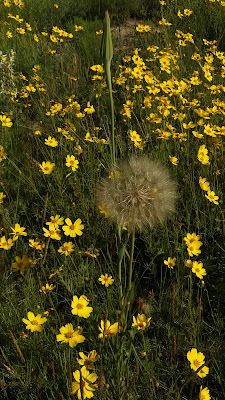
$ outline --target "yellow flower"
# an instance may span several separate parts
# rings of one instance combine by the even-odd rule
[[[46,225],[54,224],[55,228],[57,228],[60,226],[58,225],[63,225],[64,221],[64,218],[62,217],[59,216],[61,215],[57,215],[55,216],[51,216],[50,219],[51,221],[50,222],[46,222]]]
[[[105,287],[109,287],[108,286],[113,284],[114,280],[113,278],[112,280],[112,276],[108,276],[108,274],[104,274],[106,275],[101,275],[101,276],[98,280],[100,281],[102,285],[105,285]]]
[[[178,161],[177,157],[173,157],[169,155],[170,162],[174,165],[178,165],[179,161]]]
[[[54,270],[54,271],[51,275],[50,273],[49,279],[50,279],[61,272],[63,268],[63,264],[60,268]]]
[[[192,14],[194,12],[192,10],[188,9],[184,9],[184,15],[188,16]]]
[[[16,222],[14,229],[12,226],[11,228],[13,232],[9,234],[13,235],[13,239],[14,241],[18,239],[19,236],[27,236],[27,234],[25,231],[26,228],[24,227],[19,227],[21,226],[17,223]]]
[[[198,154],[198,160],[204,165],[208,165],[210,164],[208,155],[208,151],[205,145],[203,145],[199,147]]]
[[[2,145],[0,145],[0,162],[4,159],[6,159],[6,155],[4,149]]]
[[[136,131],[131,131],[130,129],[130,139],[135,142],[138,142],[142,140],[139,134],[138,135]]]
[[[190,367],[195,371],[201,366],[205,363],[204,362],[205,357],[202,352],[197,352],[197,350],[196,348],[192,348],[187,354],[187,358],[190,362],[191,363]],[[204,377],[208,374],[209,370],[209,368],[205,366],[196,374],[199,376],[203,378]]]
[[[94,71],[99,73],[103,73],[104,71],[104,69],[102,65],[97,64],[90,67],[90,69]]]
[[[101,332],[98,337],[102,339],[104,338],[111,337],[115,336],[118,332],[120,330],[119,325],[119,323],[117,322],[112,325],[110,325],[110,321],[105,321],[101,320],[99,328],[100,332]]]
[[[213,191],[208,190],[207,193],[208,194],[204,196],[210,201],[211,202],[212,202],[217,205],[219,204],[217,200],[220,198],[216,195],[215,196],[215,192]]]
[[[12,38],[13,36],[11,31],[9,29],[6,33],[6,35],[8,38]]]
[[[210,184],[207,180],[206,182],[206,178],[202,178],[200,175],[199,180],[199,184],[202,190],[207,191],[207,193],[210,189]]]
[[[193,263],[190,259],[185,261],[185,266],[191,269],[193,265]]]
[[[69,323],[60,328],[60,334],[56,335],[56,337],[57,341],[61,341],[63,343],[68,343],[70,347],[74,348],[77,344],[82,343],[84,342],[85,338],[85,337],[81,334],[83,330],[84,329],[79,326],[78,327],[74,329],[72,324],[70,323]]]
[[[82,26],[78,26],[76,25],[74,26],[75,32],[77,32],[84,29]]]
[[[44,233],[45,231],[44,235],[45,237],[49,237],[53,239],[60,240],[61,238],[61,233],[59,229],[57,229],[53,223],[50,223],[49,226],[49,230],[44,227],[43,228]]]
[[[32,259],[27,257],[26,255],[23,255],[21,259],[19,256],[16,256],[15,259],[16,261],[13,263],[12,263],[11,267],[15,269],[16,271],[20,271],[20,275],[21,273],[23,276],[25,268],[30,267],[28,266],[32,265]]]
[[[64,225],[62,228],[64,231],[65,236],[76,237],[76,235],[80,236],[83,234],[82,230],[84,229],[84,225],[83,225],[81,220],[79,217],[73,224],[72,222],[68,217],[65,221],[65,223],[68,225]]]
[[[200,239],[200,235],[196,235],[195,233],[190,234],[189,232],[186,237],[183,239],[185,242],[188,248],[187,249],[190,257],[192,257],[194,255],[199,255],[201,252],[200,247],[202,246],[202,242],[198,239]]]
[[[2,238],[1,236],[0,243],[0,248],[7,250],[11,249],[11,248],[13,245],[13,240],[11,239],[6,240],[6,238],[4,235]]]
[[[0,120],[2,124],[2,126],[9,127],[11,127],[13,123],[12,122],[10,118],[5,115],[0,115]]]
[[[198,278],[203,279],[203,275],[204,276],[206,275],[206,271],[204,267],[203,269],[203,263],[199,261],[193,261],[192,268],[192,272],[195,273]]]
[[[211,398],[209,391],[209,390],[206,386],[203,390],[202,387],[202,386],[200,387],[199,400],[210,400]]]
[[[72,314],[74,315],[78,315],[79,317],[88,318],[93,310],[93,308],[88,306],[89,302],[89,300],[85,295],[81,295],[79,299],[78,298],[77,296],[73,296],[73,299],[71,303],[72,310]]]
[[[74,250],[75,246],[72,242],[65,242],[58,250],[58,252],[65,255],[66,256],[70,255]]]
[[[95,369],[94,362],[95,362],[101,357],[97,354],[96,350],[92,350],[94,351],[89,352],[87,356],[82,352],[79,352],[79,357],[80,355],[81,359],[77,359],[77,360],[80,365],[84,365],[87,369]]]
[[[25,29],[21,28],[16,28],[16,29],[18,33],[23,35],[24,33],[25,35]]]
[[[87,106],[84,110],[87,114],[91,114],[95,112],[95,110],[92,104],[91,106],[89,101],[87,104]]]
[[[161,25],[168,26],[173,25],[167,21],[166,20],[165,18],[161,18],[163,19],[159,21],[160,26]]]
[[[42,162],[42,164],[39,164],[39,166],[41,170],[44,174],[51,174],[54,168],[55,168],[55,164],[50,162],[51,161],[46,161],[48,162]]]
[[[42,286],[40,290],[40,292],[44,293],[45,294],[46,294],[55,289],[56,286],[55,286],[52,284],[49,285],[47,282],[46,286]]]
[[[43,250],[45,246],[45,244],[41,243],[39,239],[34,239],[36,240],[30,239],[29,240],[29,246],[37,250]]]
[[[72,169],[72,171],[77,171],[75,170],[79,168],[78,167],[79,161],[75,159],[75,156],[71,155],[72,156],[68,155],[67,154],[66,160],[66,164],[64,164],[68,167],[71,167]]]
[[[6,194],[5,196],[3,192],[0,192],[0,204],[3,204],[3,198],[7,197],[6,196]]]
[[[30,332],[32,332],[36,331],[41,332],[43,328],[42,324],[46,322],[47,320],[47,318],[45,317],[41,317],[41,314],[38,314],[36,317],[33,312],[29,311],[28,314],[28,320],[23,318],[22,321],[27,325],[26,328],[27,329],[32,331]]]
[[[96,382],[98,378],[98,377],[95,373],[91,373],[87,370],[85,366],[81,367],[81,371],[77,370],[73,372],[73,376],[75,380],[75,381],[72,382],[72,388],[71,393],[73,394],[77,394],[78,399],[80,400],[84,400],[87,398],[91,398],[95,395],[93,393],[97,388],[98,386]]]
[[[56,147],[58,146],[58,142],[54,137],[48,136],[48,139],[45,139],[45,144],[51,147]]]
[[[138,329],[139,330],[144,330],[149,327],[150,323],[151,317],[148,318],[147,319],[145,314],[139,314],[139,312],[137,317],[136,319],[133,315],[133,322],[132,326]]]
[[[173,258],[173,259],[170,257],[168,257],[168,260],[164,260],[164,264],[168,266],[168,268],[172,268],[173,270],[173,266],[174,268],[176,262],[176,258]]]

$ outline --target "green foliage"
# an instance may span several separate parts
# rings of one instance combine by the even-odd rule
[[[110,223],[96,206],[96,190],[102,177],[108,177],[112,171],[111,152],[111,119],[109,95],[101,65],[100,50],[102,21],[96,17],[103,17],[107,8],[114,25],[130,18],[150,18],[159,5],[152,1],[78,1],[51,2],[44,0],[40,2],[27,0],[21,9],[12,2],[10,8],[0,2],[1,17],[7,24],[1,23],[0,48],[4,56],[15,50],[13,69],[1,98],[0,120],[1,146],[0,193],[4,193],[0,207],[1,248],[0,253],[0,313],[1,317],[0,340],[0,397],[7,399],[72,399],[78,397],[71,394],[71,383],[74,379],[73,372],[81,368],[77,360],[81,351],[87,353],[95,349],[101,358],[95,363],[99,389],[93,395],[101,400],[150,399],[198,399],[201,385],[209,388],[212,398],[219,400],[225,396],[224,327],[224,235],[225,231],[224,208],[224,107],[223,100],[224,84],[223,55],[216,56],[217,50],[222,50],[223,6],[219,4],[173,2],[161,6],[162,16],[174,25],[168,26],[150,23],[152,30],[138,33],[132,23],[112,29],[114,52],[111,69],[113,96],[115,107],[115,144],[117,160],[126,160],[132,155],[145,155],[162,163],[169,171],[172,180],[176,182],[178,194],[176,210],[164,224],[135,233],[135,242],[127,230]],[[69,323],[82,327],[86,341],[73,348],[56,340],[61,327]],[[192,347],[203,353],[210,371],[204,379],[193,375],[186,354]],[[88,319],[71,314],[72,296],[85,294],[94,310]],[[41,332],[30,332],[23,321],[29,311],[48,317]],[[201,235],[202,246],[200,255],[189,256],[184,238],[194,232]],[[46,237],[43,229],[58,214],[65,219],[60,227],[61,240]],[[112,337],[98,338],[100,322],[108,320],[112,324],[120,322],[123,330]],[[84,227],[81,234],[66,236],[62,227],[68,217],[72,223],[80,218]],[[12,238],[16,223],[25,228],[26,236],[20,235],[9,250],[5,250],[2,237]],[[207,273],[203,281],[184,263],[189,259],[202,262]],[[217,205],[206,198],[207,193],[199,185],[199,176],[204,176],[219,199]],[[139,313],[151,319],[149,327],[144,330],[131,326]],[[175,33],[176,29],[193,34],[194,43],[185,37],[183,47]],[[209,164],[200,162],[199,149],[203,144],[208,148]],[[58,250],[66,242],[72,242],[75,250],[68,255],[61,254]],[[56,165],[51,174],[41,172],[40,166],[45,160]],[[107,288],[100,283],[99,276],[107,274],[115,280]],[[80,162],[77,169],[65,165],[68,154]],[[185,8],[193,9],[193,14],[179,18],[176,12]],[[29,241],[37,239],[46,246],[38,249],[31,247]],[[26,255],[30,264],[23,271],[18,263]],[[203,39],[218,40],[216,49],[204,44]],[[177,259],[171,269],[164,263],[169,257]],[[58,144],[55,148],[46,144],[50,135]],[[8,12],[25,20],[20,22],[7,17]],[[129,275],[132,270],[132,287],[127,292]],[[210,76],[203,67],[204,62],[211,65]],[[44,294],[47,283],[54,289]],[[200,61],[192,57],[196,51],[201,57]],[[211,54],[213,58],[211,64],[204,59]],[[12,38],[7,38],[7,31],[12,32]],[[27,30],[26,22],[30,24],[32,31]],[[17,28],[26,29],[21,34]],[[193,80],[197,75],[200,82]]]

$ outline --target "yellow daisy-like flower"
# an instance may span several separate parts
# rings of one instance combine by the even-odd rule
[[[91,102],[87,102],[87,106],[84,110],[87,114],[91,114],[95,112],[95,110],[92,104],[91,106],[90,103]]]
[[[100,332],[101,332],[98,337],[102,339],[104,338],[111,337],[115,336],[120,330],[119,323],[117,322],[111,325],[110,326],[110,321],[105,321],[101,320],[100,324],[99,328],[98,326]]]
[[[84,342],[85,338],[85,337],[81,334],[83,330],[84,329],[79,326],[78,327],[74,329],[72,324],[70,323],[69,323],[60,328],[60,334],[56,335],[56,337],[57,341],[61,341],[63,343],[68,343],[70,347],[74,348],[77,344],[82,343]]]
[[[198,278],[203,279],[203,275],[204,276],[207,274],[205,268],[203,268],[203,263],[200,261],[193,261],[192,268],[192,272],[195,273]]]
[[[210,164],[209,160],[208,151],[205,145],[203,145],[199,147],[198,154],[198,160],[204,165],[208,165]]]
[[[2,192],[0,192],[0,204],[3,204],[3,199],[7,196]]]
[[[52,284],[49,285],[47,282],[46,286],[42,286],[40,290],[40,292],[44,293],[45,294],[46,294],[55,289],[56,286],[55,286]]]
[[[199,240],[201,238],[200,235],[196,235],[195,233],[189,234],[191,233],[187,233],[187,236],[183,239],[185,242],[186,243],[188,252],[190,257],[191,257],[194,255],[199,255],[201,252],[200,247],[201,247],[203,243]]]
[[[48,146],[52,147],[56,147],[58,146],[58,142],[54,137],[48,136],[48,139],[45,139],[45,144]]]
[[[82,352],[79,352],[80,359],[77,359],[77,360],[80,365],[84,365],[87,369],[95,369],[94,362],[96,362],[100,357],[101,356],[97,354],[96,350],[92,350],[94,351],[89,352],[87,356]]]
[[[72,171],[76,171],[78,169],[79,161],[75,159],[75,156],[71,155],[72,156],[68,155],[67,154],[66,160],[66,164],[64,164],[68,167],[71,167],[72,169]]]
[[[192,348],[187,354],[187,358],[190,362],[191,363],[190,367],[195,371],[201,366],[205,363],[204,362],[205,357],[202,352],[197,352],[197,350],[196,348]],[[205,366],[196,374],[202,378],[206,376],[208,374],[209,370],[210,369],[206,366]]]
[[[212,191],[208,190],[207,193],[208,194],[204,196],[210,201],[211,202],[212,202],[217,205],[219,204],[217,200],[220,198],[216,195],[214,191]]]
[[[169,158],[170,162],[174,165],[178,165],[179,161],[178,161],[177,157],[169,156]]]
[[[43,228],[44,233],[45,231],[44,235],[45,237],[49,237],[53,239],[60,240],[61,238],[61,233],[59,229],[57,229],[53,223],[50,223],[49,226],[49,230],[44,227]]]
[[[55,216],[51,216],[50,219],[51,221],[50,222],[46,222],[46,225],[54,224],[55,228],[57,228],[60,226],[58,225],[63,225],[64,221],[64,218],[62,217],[59,216],[61,215],[57,215]]]
[[[206,386],[203,390],[201,385],[199,395],[199,400],[210,400],[211,398],[209,391],[209,390]]]
[[[85,295],[81,295],[79,299],[78,298],[77,296],[73,296],[73,299],[71,303],[72,310],[72,314],[74,315],[78,315],[79,317],[88,318],[93,310],[93,308],[89,306],[88,307],[89,301],[89,300]]]
[[[73,372],[73,376],[75,380],[75,381],[72,382],[72,388],[71,393],[73,394],[77,394],[78,400],[84,399],[83,400],[91,398],[95,395],[93,393],[97,388],[98,386],[96,382],[98,378],[98,377],[95,373],[91,373],[87,370],[85,366],[81,367],[81,371],[77,370]]]
[[[207,180],[206,182],[206,178],[202,178],[200,175],[199,180],[199,184],[202,190],[207,191],[211,190],[210,189],[210,184]]]
[[[32,264],[32,259],[27,257],[26,255],[23,255],[21,259],[19,256],[17,256],[15,257],[15,261],[11,266],[14,270],[19,271],[20,271],[20,274],[24,275],[24,270]]]
[[[37,250],[43,250],[45,246],[45,244],[41,243],[39,239],[34,239],[36,240],[30,239],[29,240],[29,246]]]
[[[51,174],[55,167],[55,164],[50,162],[51,161],[44,162],[46,161],[42,162],[42,164],[39,164],[39,166],[41,170],[44,174],[49,174],[47,175]]]
[[[79,217],[73,224],[72,222],[68,217],[65,221],[65,223],[68,225],[64,225],[62,228],[64,232],[65,235],[68,236],[72,237],[76,237],[76,235],[80,236],[83,234],[82,230],[84,229],[84,225],[83,225],[81,220]]]
[[[9,127],[11,127],[13,123],[12,122],[10,118],[5,115],[0,115],[0,120],[2,124],[2,126]]]
[[[102,285],[105,285],[105,287],[109,287],[108,286],[113,284],[114,280],[112,277],[113,276],[108,276],[108,274],[104,274],[106,275],[101,275],[101,276],[98,280],[100,281]]]
[[[27,232],[26,234],[25,229],[27,228],[23,227],[19,227],[21,226],[17,223],[16,223],[14,228],[11,227],[11,228],[13,232],[9,234],[13,235],[13,239],[14,241],[18,239],[19,236],[27,236]]]
[[[164,264],[168,266],[168,268],[172,268],[173,270],[173,266],[174,268],[176,262],[176,258],[173,258],[173,259],[170,257],[169,256],[167,260],[164,260]]]
[[[5,151],[2,145],[0,145],[0,162],[4,159],[6,159],[6,156]]]
[[[65,255],[66,256],[70,255],[74,250],[75,246],[72,242],[65,242],[58,250],[58,252]]]
[[[26,325],[26,329],[31,330],[31,332],[32,332],[36,331],[41,332],[43,328],[42,324],[46,322],[47,320],[47,318],[45,317],[41,317],[41,314],[38,314],[36,317],[33,312],[29,311],[28,314],[28,320],[24,318],[22,320],[27,326]]]
[[[132,326],[138,329],[139,330],[144,330],[149,327],[150,323],[151,317],[148,318],[147,319],[145,314],[139,314],[139,312],[137,317],[136,319],[133,315],[133,322]]]
[[[11,239],[6,240],[6,238],[4,235],[2,238],[1,236],[0,243],[0,248],[7,250],[11,249],[11,248],[13,245],[13,240]]]

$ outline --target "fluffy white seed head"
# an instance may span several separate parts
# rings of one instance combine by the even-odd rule
[[[122,162],[116,166],[116,174],[112,179],[106,178],[102,179],[97,190],[97,204],[105,210],[107,217],[112,221],[122,226],[126,226],[129,231],[137,230],[142,231],[145,226],[150,226],[152,229],[156,224],[161,223],[174,211],[176,196],[176,186],[173,180],[171,179],[167,170],[160,162],[151,160],[146,156],[133,156],[127,161]]]

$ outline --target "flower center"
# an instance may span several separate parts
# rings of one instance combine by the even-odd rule
[[[73,338],[73,332],[67,332],[69,333],[65,333],[65,337],[68,339]]]
[[[48,167],[43,168],[46,170],[44,171],[47,171],[51,168]]]
[[[37,325],[35,326],[39,325],[37,320],[35,320],[31,321],[32,326],[33,325]]]
[[[193,363],[197,369],[200,365],[200,363],[196,358],[193,362]]]
[[[85,307],[83,305],[78,303],[77,305],[77,309],[83,309]]]
[[[200,271],[199,268],[196,268],[195,271],[198,272]]]
[[[75,229],[75,225],[73,223],[70,227],[71,230],[74,230]]]

